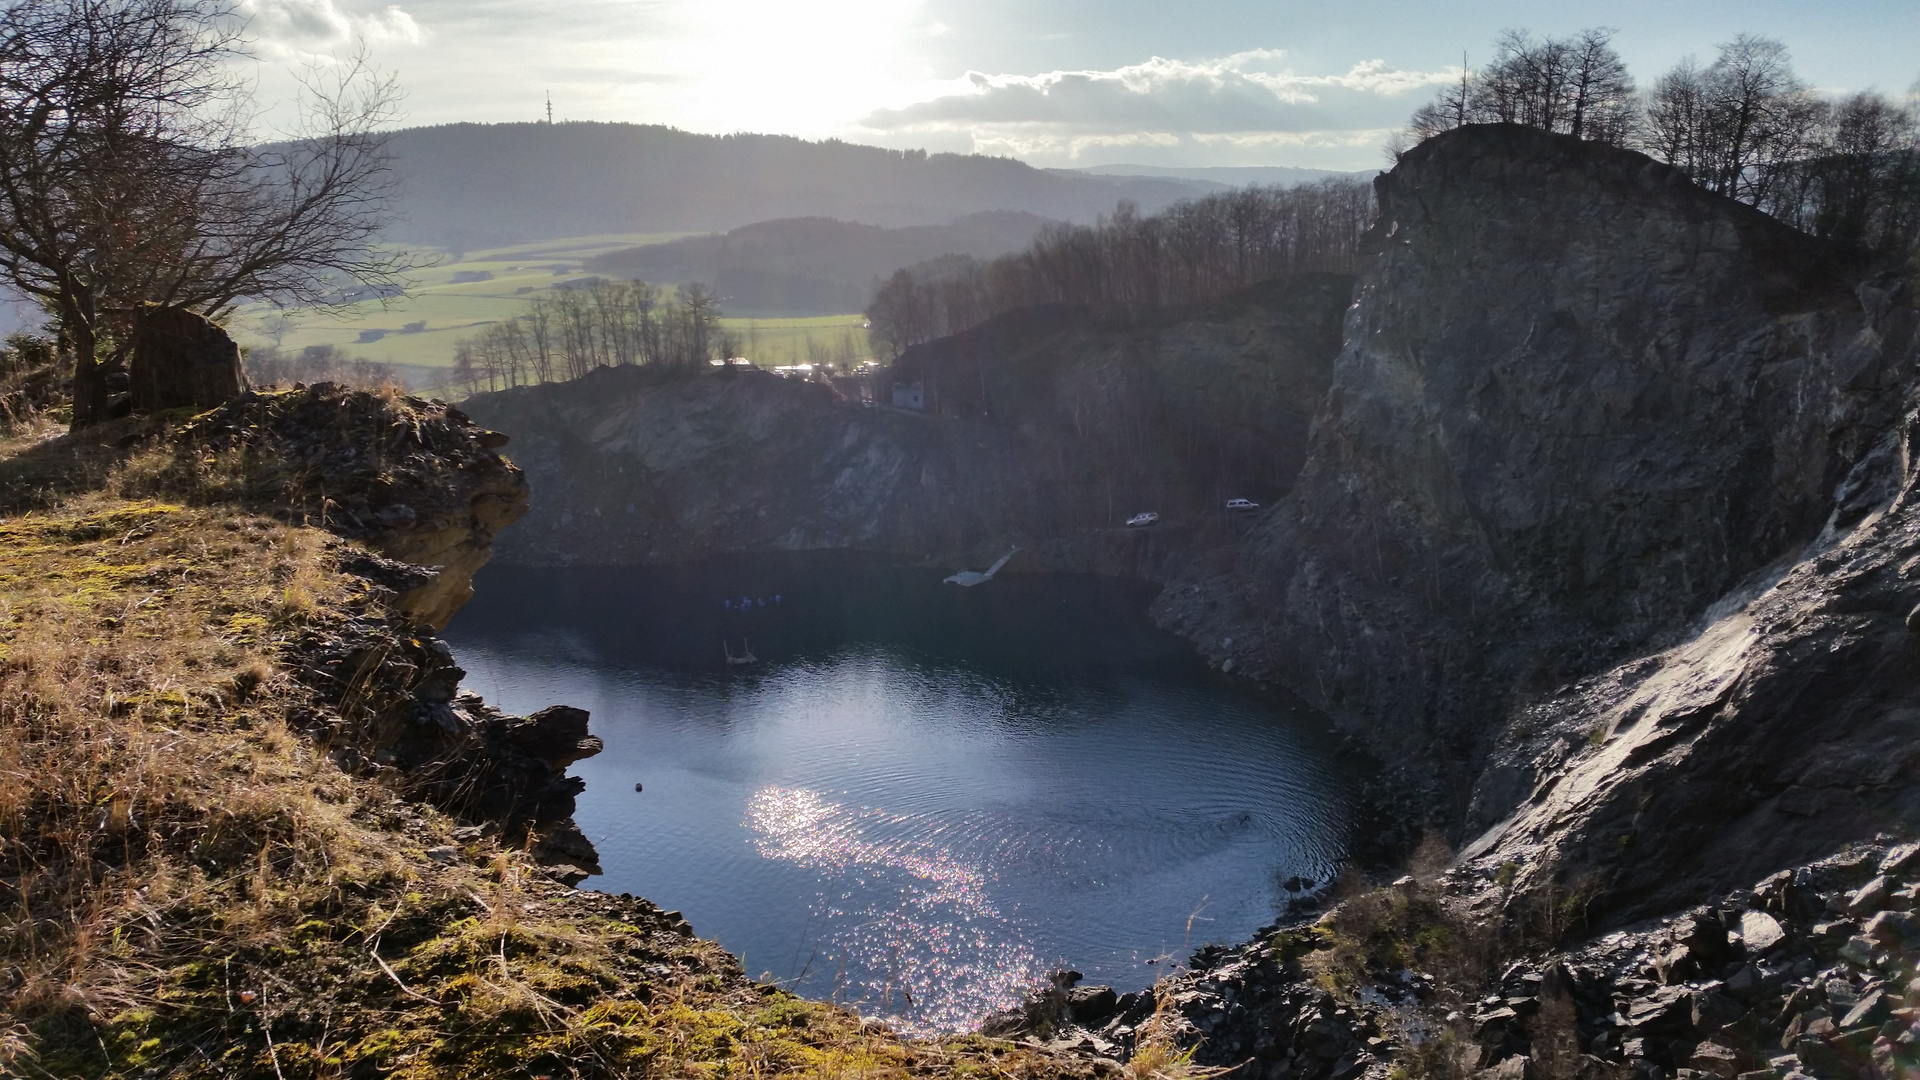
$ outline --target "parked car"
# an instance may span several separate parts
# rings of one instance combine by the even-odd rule
[[[1157,512],[1149,512],[1136,513],[1124,523],[1128,526],[1147,526],[1156,523],[1159,519]]]
[[[1229,511],[1259,510],[1259,504],[1244,498],[1234,498],[1226,501],[1225,508]]]

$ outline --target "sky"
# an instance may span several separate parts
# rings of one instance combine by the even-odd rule
[[[1483,63],[1506,27],[1559,35],[1596,25],[1617,29],[1615,44],[1643,86],[1688,54],[1710,61],[1717,45],[1744,31],[1786,42],[1802,78],[1829,94],[1872,89],[1902,97],[1920,80],[1920,0],[1622,0],[1606,5],[1513,0],[1448,5],[1424,0],[1361,0],[1336,7],[1288,0],[400,0],[238,0],[248,16],[266,130],[290,130],[295,71],[336,62],[360,43],[404,87],[404,124],[538,120],[551,93],[555,119],[660,123],[698,132],[768,132],[906,148],[1014,156],[1038,166],[1073,167],[1129,163],[1179,167],[1273,165],[1334,169],[1378,168],[1387,135],[1466,63]]]

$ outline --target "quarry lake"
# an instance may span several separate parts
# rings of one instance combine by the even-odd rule
[[[471,688],[513,713],[564,703],[588,709],[606,751],[573,767],[588,783],[575,819],[597,846],[606,872],[582,887],[647,896],[795,992],[847,1002],[913,1030],[966,1028],[1060,965],[1123,991],[1142,987],[1203,943],[1239,941],[1281,914],[1291,889],[1335,874],[1348,847],[1359,770],[1312,710],[1207,670],[1186,642],[1155,629],[1145,616],[1151,585],[1085,577],[1003,575],[973,589],[941,584],[942,572],[866,556],[839,554],[731,559],[672,569],[487,569],[447,634]],[[727,664],[750,649],[756,663]]]

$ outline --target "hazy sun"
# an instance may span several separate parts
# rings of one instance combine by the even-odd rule
[[[920,3],[891,0],[823,0],[803,4],[785,0],[698,0],[677,12],[687,33],[672,44],[673,55],[659,57],[688,81],[670,91],[684,110],[676,114],[701,117],[701,128],[805,131],[833,127],[865,113],[877,103],[898,96],[901,85],[926,78],[920,47],[934,36]]]

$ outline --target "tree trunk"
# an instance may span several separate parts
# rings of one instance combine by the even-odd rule
[[[107,370],[97,359],[97,336],[90,309],[66,312],[64,330],[74,354],[73,403],[71,431],[76,431],[107,420],[109,390],[106,379]],[[76,306],[83,308],[91,308],[91,296],[83,296]]]

